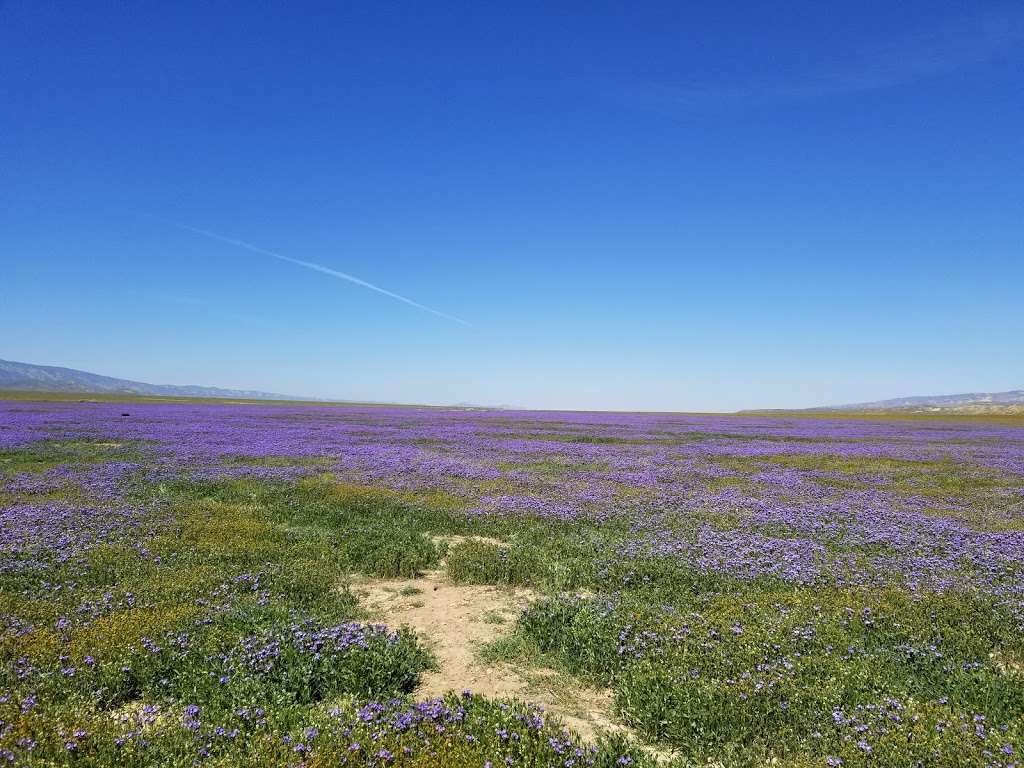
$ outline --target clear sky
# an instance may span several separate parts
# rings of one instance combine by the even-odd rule
[[[700,410],[803,406],[894,396],[1024,388],[1024,5],[926,0],[563,3],[47,2],[8,0],[0,10],[0,358],[59,365],[160,383],[194,383],[338,398],[544,407]]]

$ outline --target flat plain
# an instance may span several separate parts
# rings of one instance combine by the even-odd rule
[[[38,766],[655,766],[1014,766],[1024,748],[1024,417],[936,417],[563,413],[402,407],[54,399],[32,396],[0,400],[0,761]]]

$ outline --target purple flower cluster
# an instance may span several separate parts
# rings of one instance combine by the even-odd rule
[[[284,657],[294,654],[308,657],[314,661],[330,661],[353,651],[368,650],[373,642],[382,642],[388,645],[395,645],[399,640],[399,635],[383,625],[348,622],[336,626],[320,627],[310,621],[289,626],[286,632],[271,636],[259,635],[248,638],[242,642],[240,650],[242,662],[252,672],[271,673]]]
[[[949,421],[880,421],[777,417],[489,411],[423,408],[184,404],[132,404],[128,418],[119,403],[0,403],[0,450],[26,449],[55,439],[131,447],[145,455],[144,467],[120,460],[87,467],[67,466],[0,476],[8,501],[0,496],[0,569],[22,568],[48,550],[62,557],[130,532],[143,515],[116,499],[129,480],[252,478],[279,482],[328,472],[339,481],[408,490],[443,490],[462,500],[467,513],[474,516],[527,517],[555,521],[628,522],[633,534],[614,552],[615,557],[664,556],[677,558],[703,570],[750,579],[768,575],[794,583],[875,584],[896,582],[922,591],[968,584],[1019,602],[1024,561],[1024,427]],[[46,493],[70,485],[83,489],[84,506],[49,500]]]

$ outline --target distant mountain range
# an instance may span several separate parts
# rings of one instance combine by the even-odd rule
[[[158,385],[111,377],[68,368],[0,360],[0,389],[47,392],[109,393],[156,396],[245,399],[292,400],[307,400],[315,398],[303,398],[267,392],[187,385]]]
[[[0,360],[0,390],[9,390],[72,393],[125,394],[148,396],[271,400],[298,400],[328,402],[355,402],[363,404],[382,404],[375,401],[336,401],[266,392],[190,385],[158,385],[100,375],[69,368]],[[895,411],[907,413],[946,413],[1009,414],[1024,413],[1024,389],[1004,392],[907,397],[860,403],[791,410],[785,412],[866,412]],[[451,407],[466,409],[497,410],[513,408],[506,405],[488,406],[469,403],[458,403]]]
[[[362,405],[388,405],[383,401],[341,400],[297,396],[249,390],[240,390],[191,385],[158,385],[106,376],[69,368],[0,360],[0,390],[64,393],[101,394],[124,394],[142,396],[180,397],[222,399],[276,400],[355,404]],[[504,405],[491,406],[466,403],[459,403],[449,407],[464,409],[485,410],[498,410],[512,408]]]
[[[894,411],[917,412],[982,413],[1009,413],[1024,412],[1024,390],[1013,390],[1004,392],[990,393],[969,393],[949,395],[923,396],[915,396],[852,404],[805,409],[811,411]]]

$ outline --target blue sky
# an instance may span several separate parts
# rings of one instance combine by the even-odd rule
[[[898,395],[1024,388],[1024,7],[984,2],[474,3],[46,3],[0,2],[0,356],[162,383],[197,383],[319,396],[408,402],[508,404],[535,407],[690,410],[804,406]],[[347,274],[408,301],[331,274]]]

